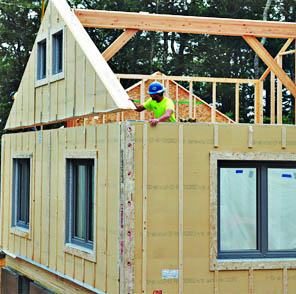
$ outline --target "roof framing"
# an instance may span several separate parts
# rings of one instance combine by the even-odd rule
[[[76,9],[74,12],[84,27],[91,27],[113,29],[133,29],[149,31],[157,31],[202,34],[238,36],[252,36],[259,37],[282,38],[296,38],[296,23],[249,20],[203,17],[172,15],[166,15],[143,13],[117,12],[112,11],[90,10],[84,10]]]

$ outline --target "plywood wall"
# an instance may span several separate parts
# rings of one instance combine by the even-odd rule
[[[119,225],[119,204],[120,182],[120,127],[119,124],[91,126],[85,128],[71,128],[40,132],[28,132],[3,136],[2,175],[1,221],[2,225],[1,234],[1,247],[10,253],[25,258],[75,280],[107,293],[118,293],[119,289]],[[65,196],[66,174],[65,157],[66,153],[73,152],[84,153],[82,152],[97,151],[96,190],[96,234],[95,247],[96,251],[95,262],[65,250],[65,210],[66,200]],[[20,230],[11,228],[12,195],[12,158],[17,154],[32,153],[30,208],[30,233],[24,233]],[[33,278],[37,280],[41,278],[46,282],[46,273]]]
[[[296,129],[292,126],[286,128],[287,137],[283,136],[282,126],[255,125],[251,134],[248,125],[218,124],[161,124],[156,127],[152,127],[144,123],[132,123],[135,127],[136,140],[135,153],[135,237],[135,293],[162,293],[157,291],[173,294],[182,293],[217,293],[222,294],[253,293],[290,293],[295,291],[295,282],[296,270],[281,268],[272,270],[256,269],[210,271],[210,152],[247,152],[294,153],[296,144]],[[179,270],[179,278],[164,279],[161,272],[166,269]],[[249,144],[251,135],[253,144]],[[147,230],[143,230],[143,226],[147,226]]]
[[[133,108],[132,103],[127,100],[128,97],[113,73],[85,31],[81,26],[79,22],[69,9],[60,14],[52,0],[49,3],[30,57],[20,84],[17,98],[13,105],[11,112],[6,125],[6,129],[58,121],[73,117],[103,112],[120,108],[124,108],[124,101],[126,101],[126,107],[129,109]],[[52,75],[52,44],[51,35],[62,29],[64,30],[64,57],[63,72],[57,75]],[[36,82],[37,72],[37,43],[47,37],[47,77],[44,82],[40,83]],[[87,56],[97,55],[101,65],[94,64]],[[64,19],[65,15],[72,21],[71,26]],[[76,27],[74,35],[72,28]],[[91,43],[86,49],[86,43]],[[76,33],[82,29],[82,33]],[[58,5],[65,5],[61,4],[57,0]],[[118,100],[123,104],[119,105]]]

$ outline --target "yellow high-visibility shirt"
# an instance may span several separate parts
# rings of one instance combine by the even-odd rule
[[[153,111],[155,119],[156,118],[158,118],[162,116],[168,109],[172,109],[173,111],[170,117],[166,122],[176,122],[175,113],[175,109],[173,101],[169,98],[165,97],[164,96],[161,102],[159,102],[159,103],[151,98],[148,99],[143,105],[146,110],[148,110]]]

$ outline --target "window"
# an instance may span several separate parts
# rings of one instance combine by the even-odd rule
[[[53,48],[52,67],[52,74],[57,74],[63,71],[63,31],[59,31],[59,32],[53,35]]]
[[[39,42],[38,41],[37,48],[37,80],[41,80],[45,78],[46,78],[46,39]]]
[[[89,249],[93,249],[94,235],[94,159],[67,159],[67,235],[66,242],[84,247]]]
[[[13,212],[12,214],[13,218],[12,222],[13,226],[21,227],[29,230],[29,222],[30,200],[30,158],[22,158],[20,159],[13,159]]]
[[[296,237],[295,233],[296,227],[294,220],[296,213],[296,163],[287,161],[286,162],[264,161],[225,161],[218,161],[218,258],[222,259],[249,258],[271,258],[296,257]]]

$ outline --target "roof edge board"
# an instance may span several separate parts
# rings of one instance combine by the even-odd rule
[[[127,94],[100,52],[95,45],[87,33],[78,19],[65,0],[50,0],[51,2],[58,11],[66,25],[73,35],[76,40],[79,44],[83,52],[88,59],[90,63],[93,67],[96,73],[100,78],[103,84],[118,107],[118,109],[127,109],[131,110],[136,109],[132,102],[128,100],[129,98]]]
[[[67,118],[59,119],[54,121],[50,121],[42,122],[34,124],[22,126],[18,126],[10,128],[5,127],[4,131],[5,130],[15,130],[26,129],[34,127],[44,125],[42,126],[47,125],[69,121],[84,118],[88,118],[93,117],[99,115],[109,114],[124,111],[122,112],[129,111],[129,109],[125,109],[113,108],[111,109],[109,109],[98,112],[94,112],[82,115],[75,116]]]

